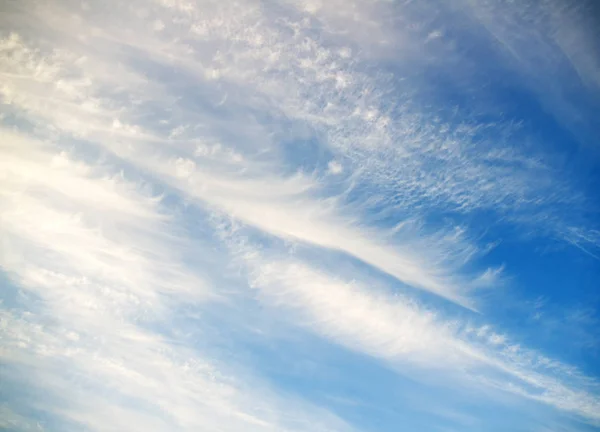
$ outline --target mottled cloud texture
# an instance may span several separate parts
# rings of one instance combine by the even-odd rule
[[[551,238],[554,246],[596,263],[600,244],[590,193],[564,169],[565,154],[530,131],[518,116],[498,114],[504,108],[486,88],[483,72],[492,60],[537,99],[562,128],[584,134],[595,128],[585,110],[598,102],[600,61],[594,51],[593,22],[582,9],[561,10],[552,2],[524,7],[496,1],[433,2],[309,1],[25,1],[5,3],[0,21],[0,365],[0,426],[10,430],[78,430],[327,431],[398,430],[381,412],[401,412],[409,430],[419,424],[427,430],[507,430],[494,411],[515,417],[514,430],[589,430],[600,425],[600,392],[595,370],[544,351],[508,313],[502,320],[492,313],[498,302],[510,303],[510,292],[534,302],[520,282],[520,271],[492,254],[507,236],[522,242]],[[398,389],[372,377],[382,374],[404,382]],[[473,94],[484,95],[468,106],[458,100]],[[539,320],[542,300],[526,311]],[[578,76],[573,85],[552,78]],[[468,50],[461,43],[481,39]]]

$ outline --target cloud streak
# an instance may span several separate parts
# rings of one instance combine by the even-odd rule
[[[398,5],[394,3],[291,1],[272,6],[249,0],[240,5],[227,2],[171,0],[79,4],[66,0],[51,5],[35,1],[10,4],[0,44],[1,107],[0,144],[0,265],[7,280],[1,308],[2,357],[11,386],[29,388],[34,396],[27,404],[9,400],[5,408],[14,427],[36,429],[40,413],[61,429],[120,430],[133,423],[146,430],[355,430],[359,428],[325,408],[243,364],[250,324],[237,322],[259,314],[267,327],[282,323],[378,361],[398,374],[413,372],[417,382],[471,391],[537,401],[596,425],[600,423],[597,381],[579,370],[518,344],[474,311],[485,302],[485,291],[504,286],[513,269],[486,257],[500,241],[483,240],[481,225],[509,225],[563,237],[582,248],[596,242],[596,230],[574,215],[589,201],[557,171],[557,164],[513,121],[448,108],[436,91],[435,78],[422,73],[463,58],[430,6]],[[590,86],[594,69],[580,60],[572,62]],[[226,343],[208,329],[237,327]],[[227,360],[215,354],[225,344],[234,347]],[[188,337],[189,325],[202,334],[201,343]]]
[[[278,397],[253,395],[255,391],[238,384],[190,347],[173,345],[172,341],[145,328],[153,323],[167,322],[178,303],[198,304],[218,298],[202,276],[185,267],[173,252],[185,250],[175,230],[169,230],[174,218],[163,213],[160,199],[142,194],[139,185],[120,177],[102,177],[84,162],[69,160],[65,154],[31,140],[24,145],[25,138],[4,130],[3,146],[13,145],[5,160],[9,181],[2,186],[2,268],[20,287],[31,311],[15,307],[2,310],[2,361],[28,384],[57,397],[56,402],[38,401],[41,410],[60,417],[72,428],[83,427],[89,430],[120,430],[133,424],[153,430],[204,428],[216,430],[296,430],[305,420],[301,411],[282,418],[277,413]],[[315,418],[310,424],[323,430],[344,428],[342,423],[325,415],[322,420]],[[139,408],[123,408],[120,400],[132,404]]]
[[[350,282],[316,269],[292,258],[285,260],[262,256],[258,250],[246,246],[236,252],[248,267],[252,286],[257,290],[264,301],[293,319],[303,326],[351,349],[371,355],[408,374],[415,374],[414,370],[440,374],[440,379],[454,381],[454,386],[487,386],[527,397],[579,415],[597,425],[600,420],[597,415],[600,400],[594,392],[598,383],[574,369],[509,341],[506,337],[495,332],[487,325],[475,325],[445,318],[409,299],[354,280]],[[239,244],[232,238],[232,245]]]

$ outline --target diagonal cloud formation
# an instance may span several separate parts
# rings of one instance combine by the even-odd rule
[[[563,212],[586,203],[535,149],[513,144],[522,135],[509,123],[457,121],[426,112],[414,92],[389,70],[382,71],[377,60],[398,49],[400,69],[424,52],[423,57],[435,56],[440,32],[397,26],[384,17],[399,13],[408,24],[417,11],[384,2],[283,2],[271,10],[262,2],[228,2],[164,0],[153,2],[59,2],[51,5],[36,1],[11,4],[0,48],[2,123],[0,142],[2,249],[0,264],[17,293],[2,305],[2,359],[14,369],[10,384],[51,392],[55,400],[38,397],[15,409],[15,423],[29,410],[50,413],[74,428],[122,430],[132,423],[149,430],[352,430],[344,421],[240,368],[235,359],[221,363],[182,336],[175,318],[187,307],[202,313],[242,302],[255,292],[267,307],[265,320],[277,324],[280,315],[339,345],[381,359],[395,370],[406,364],[423,374],[433,370],[454,385],[464,378],[476,389],[492,389],[538,401],[598,424],[600,408],[595,381],[567,366],[513,344],[484,325],[474,326],[447,318],[451,305],[435,303],[437,296],[474,310],[478,289],[502,283],[503,266],[477,268],[477,260],[494,246],[479,244],[466,226],[441,221],[444,216],[490,212],[498,219],[544,221],[547,230],[567,230]],[[378,278],[384,273],[405,285],[411,295],[426,291],[439,311],[384,292],[345,275],[318,269],[295,256],[284,260],[280,244],[334,257],[341,270],[350,257],[363,264],[367,275]],[[242,226],[243,235],[223,233],[213,222],[221,217]],[[234,267],[244,268],[235,290],[227,288]],[[587,239],[596,230],[567,229]],[[219,345],[206,330],[204,345]],[[256,290],[237,297],[248,285]],[[341,31],[351,25],[357,29],[351,34]],[[246,240],[250,248],[236,250]]]
[[[313,408],[291,401],[287,403],[255,385],[253,389],[220,371],[223,365],[217,365],[175,336],[167,337],[148,328],[154,325],[168,328],[170,318],[178,304],[197,305],[217,300],[219,295],[203,277],[183,264],[178,252],[201,253],[201,242],[188,249],[174,227],[175,217],[166,213],[159,198],[146,195],[140,185],[118,175],[109,176],[98,167],[72,159],[57,147],[2,129],[3,169],[7,180],[0,189],[2,198],[2,250],[0,266],[18,285],[26,307],[7,304],[0,316],[2,342],[3,382],[15,386],[30,385],[40,394],[52,394],[52,400],[36,397],[29,401],[30,408],[59,417],[65,422],[61,429],[122,430],[135,426],[151,430],[193,429],[201,427],[207,430],[304,430],[308,427],[324,430],[339,430],[347,427],[333,416]]]
[[[505,336],[497,334],[486,325],[477,326],[449,320],[411,300],[354,280],[350,282],[331,275],[292,258],[285,260],[264,256],[259,250],[238,241],[234,233],[229,242],[248,269],[252,286],[257,289],[264,302],[284,311],[286,316],[315,332],[350,349],[365,353],[384,361],[393,368],[413,376],[424,370],[429,374],[438,373],[440,380],[448,380],[458,388],[465,385],[491,387],[539,401],[576,414],[595,424],[599,424],[600,399],[597,394],[598,383],[575,369],[512,343]]]

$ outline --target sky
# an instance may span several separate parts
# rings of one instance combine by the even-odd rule
[[[596,1],[524,0],[226,0],[7,0],[0,5],[0,429],[12,431],[84,431],[331,432],[452,431],[571,432],[600,431],[600,8]]]

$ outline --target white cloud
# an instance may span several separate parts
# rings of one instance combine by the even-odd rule
[[[5,404],[0,404],[0,427],[7,430],[32,431],[44,431],[44,429],[39,422],[33,421],[22,415],[15,412]]]
[[[259,291],[264,301],[277,309],[285,311],[284,315],[303,326],[351,349],[369,354],[414,377],[425,370],[427,374],[443,371],[438,379],[456,387],[463,385],[483,385],[524,396],[576,414],[595,424],[599,424],[600,397],[581,388],[594,382],[573,369],[534,352],[509,343],[507,337],[493,332],[488,324],[474,329],[465,328],[463,323],[446,319],[401,296],[392,296],[374,286],[366,286],[358,281],[348,282],[319,271],[293,259],[283,260],[266,257],[247,245],[237,252],[248,267],[252,286]]]
[[[165,163],[174,147],[160,146],[162,139],[150,131],[135,132],[136,128],[123,132],[124,126],[119,122],[119,135],[115,136],[107,120],[99,119],[89,123],[98,125],[93,128],[87,125],[84,133],[77,124],[73,129],[67,125],[67,131],[85,136],[109,148],[136,165],[161,175],[164,180],[212,206],[271,234],[345,252],[362,260],[410,285],[427,290],[463,305],[472,307],[472,303],[466,298],[469,282],[450,277],[452,266],[444,264],[444,251],[426,251],[412,239],[404,239],[407,244],[393,246],[385,238],[385,233],[359,226],[350,218],[343,216],[338,200],[316,201],[310,197],[310,192],[317,192],[320,186],[317,179],[299,175],[289,178],[276,174],[277,167],[269,162],[253,161],[230,151],[226,154],[235,156],[222,159],[223,166],[217,168],[212,157],[215,147],[207,155],[205,145],[196,148],[195,159],[178,157],[171,163],[172,169]],[[28,102],[24,102],[28,109],[37,109]],[[222,168],[228,169],[227,176],[222,173]],[[149,141],[150,145],[144,143],[144,139]],[[435,247],[430,242],[428,248]]]
[[[268,389],[250,388],[236,381],[235,370],[231,377],[219,376],[226,365],[215,366],[183,341],[176,345],[146,327],[168,322],[179,304],[198,305],[217,299],[219,294],[202,276],[181,263],[183,252],[203,254],[206,269],[214,267],[199,237],[192,247],[178,236],[175,216],[169,214],[159,198],[146,195],[141,185],[118,175],[109,175],[99,167],[73,158],[55,146],[2,129],[2,164],[5,181],[0,188],[2,199],[0,217],[2,228],[0,266],[30,299],[27,305],[34,312],[3,309],[1,318],[2,350],[3,361],[21,373],[23,382],[35,388],[42,411],[89,430],[121,430],[135,424],[148,430],[196,429],[201,427],[207,430],[308,430],[345,429],[342,422],[305,404],[270,394]],[[15,418],[11,421],[19,430],[26,430],[29,424]],[[123,399],[134,401],[138,408],[120,404]],[[41,398],[47,393],[54,401]]]
[[[342,173],[343,170],[343,166],[337,161],[330,161],[328,164],[328,171],[332,174],[336,175]]]
[[[455,124],[420,110],[409,89],[401,86],[393,108],[389,102],[389,75],[372,75],[369,62],[397,44],[399,60],[411,60],[426,42],[435,46],[444,32],[397,25],[385,19],[393,6],[386,2],[282,2],[280,16],[249,0],[243,7],[227,2],[165,0],[157,2],[94,2],[83,8],[68,2],[35,4],[28,19],[10,9],[17,31],[0,41],[2,116],[0,174],[1,267],[28,297],[21,306],[26,311],[2,309],[3,356],[34,376],[28,383],[61,398],[38,402],[56,415],[90,429],[119,429],[134,423],[150,430],[342,430],[349,427],[336,417],[266,385],[260,379],[179,340],[169,340],[150,328],[166,326],[181,305],[202,307],[211,302],[235,302],[220,276],[231,272],[231,264],[220,251],[210,220],[217,215],[252,228],[250,236],[269,239],[263,248],[270,250],[273,239],[331,255],[341,252],[407,284],[473,308],[472,289],[499,285],[506,270],[501,265],[474,272],[465,268],[487,249],[479,246],[465,226],[426,224],[429,213],[489,210],[515,218],[579,201],[540,158],[504,137],[491,144],[478,138],[490,128],[499,136],[514,131],[510,125]],[[480,386],[497,387],[597,421],[598,397],[576,387],[587,380],[563,365],[519,347],[489,327],[450,321],[440,313],[334,273],[320,271],[294,258],[288,261],[252,250],[244,256],[251,282],[275,315],[282,310],[290,320],[352,350],[367,353],[395,367],[402,362],[422,371],[435,370]],[[572,231],[572,238],[595,238],[593,231]],[[188,207],[202,215],[183,215]],[[373,214],[384,203],[387,210]]]
[[[597,133],[596,119],[586,114],[598,109],[597,98],[600,93],[600,60],[593,2],[564,4],[553,1],[545,1],[518,7],[494,0],[466,0],[465,11],[474,18],[497,44],[500,56],[511,69],[521,75],[521,82],[538,94],[539,99],[546,111],[554,115],[557,121],[566,125],[584,144],[596,145],[592,137]],[[589,111],[581,108],[588,107]]]
[[[301,430],[340,430],[347,428],[342,422],[316,408],[285,400],[254,384],[252,388],[238,381],[239,377],[227,375],[189,347],[175,346],[161,337],[130,323],[112,319],[109,315],[91,314],[97,326],[84,325],[80,327],[78,341],[73,341],[65,336],[72,324],[79,325],[84,324],[79,320],[71,323],[52,320],[44,317],[20,316],[2,311],[3,348],[5,361],[25,366],[25,370],[16,369],[25,383],[39,389],[32,403],[50,414],[58,415],[68,422],[90,430],[121,430],[135,424],[148,430],[197,429],[232,431]],[[50,398],[42,398],[40,394],[47,394]]]
[[[379,88],[380,83],[355,66],[356,60],[342,54],[348,47],[342,46],[339,51],[323,46],[311,36],[309,24],[299,16],[277,25],[268,21],[251,2],[244,11],[233,14],[226,4],[205,8],[194,3],[166,2],[167,6],[179,14],[172,25],[173,31],[203,27],[203,33],[195,37],[193,32],[187,44],[174,43],[140,31],[135,37],[129,33],[122,34],[121,39],[145,53],[153,60],[196,77],[217,70],[220,77],[218,91],[244,101],[253,109],[278,117],[283,115],[299,122],[306,122],[323,133],[329,146],[353,163],[354,176],[375,183],[380,194],[400,208],[419,206],[441,206],[456,210],[491,209],[510,212],[535,209],[546,204],[573,200],[572,195],[555,193],[562,186],[551,180],[549,170],[536,159],[521,154],[517,146],[496,142],[494,147],[475,138],[482,127],[469,124],[451,125],[411,108],[410,97],[396,108],[401,114],[391,123],[388,110],[382,106],[385,87]],[[141,92],[139,88],[130,87],[140,99],[148,91],[154,97],[158,95],[154,86]],[[225,40],[233,42],[226,58],[219,50]],[[340,74],[348,75],[349,88],[338,88]],[[80,24],[68,23],[67,28],[77,25],[72,31],[86,32]],[[331,8],[331,14],[338,10],[343,17],[343,8]],[[58,123],[64,128],[70,123],[63,120]],[[498,143],[505,147],[504,151],[497,151]],[[87,129],[96,122],[88,121]],[[502,164],[493,164],[501,158]]]

